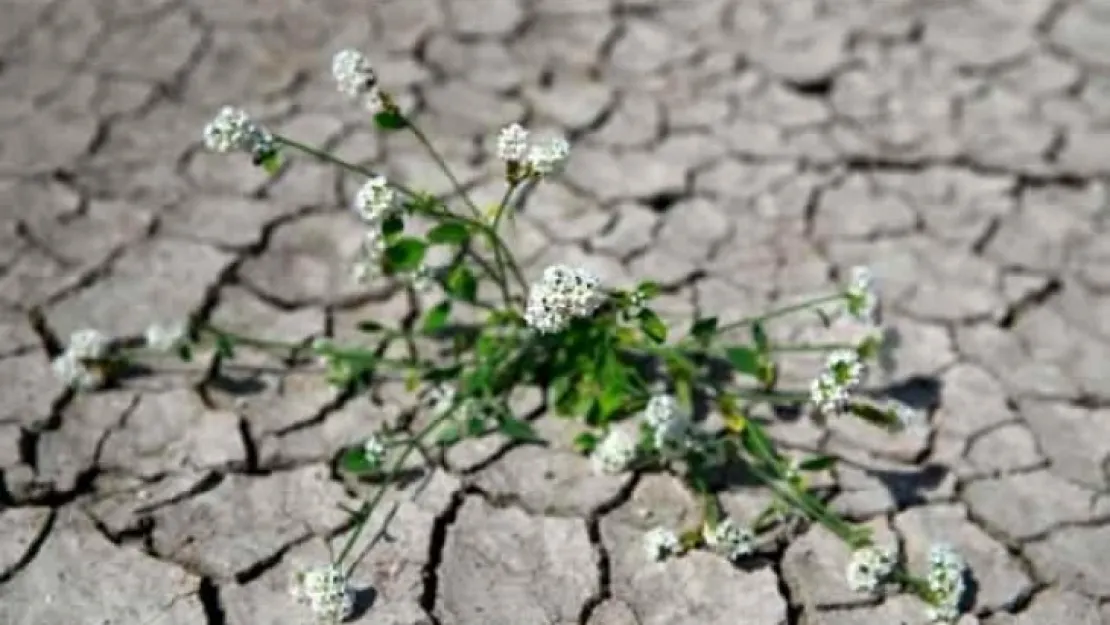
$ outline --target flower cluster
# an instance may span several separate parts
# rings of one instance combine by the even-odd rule
[[[811,384],[811,400],[822,414],[831,415],[842,413],[847,406],[853,390],[861,383],[865,370],[857,352],[850,350],[839,350],[829,355],[825,368]]]
[[[378,87],[377,77],[368,59],[361,53],[352,49],[344,49],[335,54],[332,61],[332,74],[341,93],[353,99],[366,96],[367,107],[374,111],[381,106],[381,97]]]
[[[856,592],[876,593],[882,585],[888,581],[895,568],[897,561],[895,550],[872,546],[868,546],[854,551],[846,570],[846,575],[849,587]]]
[[[879,301],[874,282],[873,274],[867,267],[856,267],[852,269],[850,284],[845,291],[845,311],[849,316],[862,323],[873,326],[878,325]]]
[[[52,361],[52,369],[56,377],[68,386],[80,390],[95,390],[105,383],[105,374],[99,363],[109,355],[110,343],[107,337],[97,330],[85,329],[72,332],[66,350]]]
[[[355,203],[355,209],[359,216],[371,226],[380,226],[383,220],[393,214],[396,208],[395,193],[385,178],[381,176],[375,176],[366,182],[356,194]]]
[[[363,238],[353,261],[352,274],[356,282],[365,283],[377,277],[381,274],[382,261],[387,247],[384,237],[379,230],[373,228],[364,233]]]
[[[655,395],[648,402],[642,415],[643,422],[651,430],[655,449],[665,457],[679,457],[697,447],[697,433],[690,417],[672,395]]]
[[[600,278],[586,270],[573,268],[562,265],[549,266],[545,271],[541,281],[532,285],[529,294],[525,315],[526,324],[541,333],[557,333],[565,329],[574,318],[586,318],[592,315],[606,298],[601,286]]]
[[[254,121],[244,110],[226,105],[219,112],[213,120],[204,128],[203,135],[206,147],[214,152],[225,153],[237,151],[249,153],[256,164],[276,154],[276,145],[272,135],[262,126]]]
[[[187,339],[188,327],[182,323],[172,323],[170,324],[152,324],[145,332],[145,343],[150,349],[160,352],[170,352],[182,346]]]
[[[548,139],[541,143],[533,144],[529,142],[529,132],[520,125],[515,123],[503,128],[498,135],[497,146],[497,157],[512,167],[525,166],[525,175],[542,176],[553,174],[561,169],[569,156],[569,144],[564,138],[558,137]]]
[[[368,464],[374,467],[380,466],[384,460],[386,452],[386,447],[385,443],[379,435],[372,435],[365,440],[363,447],[363,453]]]
[[[730,519],[725,519],[710,527],[707,523],[703,528],[703,537],[707,546],[714,551],[727,558],[731,561],[735,561],[754,552],[754,534],[750,529],[737,524]]]
[[[647,532],[644,536],[644,546],[645,552],[649,559],[656,561],[662,560],[678,553],[681,546],[680,538],[671,530],[663,527],[657,527]]]
[[[337,565],[331,564],[300,571],[295,574],[290,590],[291,594],[298,603],[310,607],[317,625],[337,625],[345,620],[353,609],[353,592],[349,587],[345,577]]]
[[[956,620],[959,616],[965,588],[966,564],[960,556],[948,546],[935,544],[930,553],[927,581],[932,600],[929,611],[930,620],[948,622]]]
[[[591,461],[596,472],[612,475],[620,473],[628,469],[637,458],[637,448],[635,440],[624,431],[613,429],[598,443],[591,456]]]

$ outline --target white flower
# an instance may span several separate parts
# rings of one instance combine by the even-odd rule
[[[346,49],[334,54],[332,64],[332,75],[336,81],[338,90],[349,97],[356,98],[364,94],[374,91],[377,84],[377,79],[369,61],[362,53],[352,49]]]
[[[570,147],[568,142],[562,137],[550,139],[543,143],[531,147],[528,154],[528,161],[533,172],[541,176],[549,175],[558,171],[564,166],[569,154]]]
[[[811,401],[823,415],[834,415],[842,413],[847,407],[850,395],[847,389],[841,385],[827,372],[823,372],[812,382],[810,391]]]
[[[677,400],[673,395],[659,394],[651,397],[646,406],[642,416],[646,424],[653,428],[659,428],[682,412]]]
[[[624,471],[629,468],[636,458],[636,442],[626,433],[620,430],[611,430],[600,442],[593,452],[591,458],[594,469],[600,473],[615,475]]]
[[[884,583],[888,580],[894,569],[896,562],[896,555],[893,550],[869,546],[857,550],[852,554],[851,559],[846,569],[846,575],[849,587],[856,592],[874,593]]]
[[[541,281],[532,285],[525,313],[525,320],[529,326],[541,333],[556,333],[565,329],[573,318],[585,318],[591,316],[604,301],[605,296],[601,288],[600,279],[595,275],[583,269],[575,269],[562,265],[557,265],[546,268]]]
[[[878,297],[875,288],[873,275],[867,267],[854,267],[852,270],[850,283],[845,292],[845,310],[848,315],[864,323],[873,325],[878,323]]]
[[[372,229],[366,232],[355,259],[353,267],[353,274],[356,281],[360,283],[364,283],[379,276],[381,272],[381,263],[386,247],[385,241],[379,231]]]
[[[50,365],[56,378],[66,385],[77,390],[91,391],[100,388],[106,381],[104,376],[100,369],[91,367],[73,354],[67,351],[54,359]]]
[[[226,105],[205,128],[203,134],[206,147],[215,152],[225,153],[235,151],[250,153],[257,159],[273,153],[275,148],[272,136],[266,129],[254,122],[244,110]]]
[[[241,109],[225,105],[216,116],[204,129],[204,138],[206,147],[213,151],[223,153],[241,149],[253,123],[247,113]]]
[[[355,208],[362,219],[375,226],[395,210],[395,192],[390,187],[385,177],[377,176],[367,181],[356,194],[355,203]]]
[[[865,369],[857,353],[851,350],[839,350],[829,355],[825,368],[811,384],[810,394],[812,402],[822,414],[831,415],[842,413],[847,407],[852,392],[861,382]]]
[[[453,385],[443,384],[433,388],[428,395],[427,400],[432,412],[432,416],[437,418],[446,415],[453,405],[457,394],[456,388]]]
[[[654,430],[654,443],[657,450],[666,457],[678,457],[696,447],[696,439],[697,433],[692,422],[683,414],[679,414],[668,420]]]
[[[408,284],[417,292],[427,292],[435,283],[433,270],[422,264],[418,269],[407,276]]]
[[[374,466],[379,466],[383,462],[386,451],[386,447],[384,442],[378,435],[372,435],[364,441],[363,450],[365,457],[368,463]]]
[[[66,385],[79,390],[95,390],[104,385],[106,379],[102,369],[96,366],[95,361],[101,360],[107,357],[110,346],[108,338],[98,330],[84,329],[72,333],[65,351],[51,362],[52,373]]]
[[[67,349],[70,354],[79,359],[88,360],[102,359],[107,355],[110,343],[107,337],[99,331],[91,329],[77,330],[71,334]]]
[[[679,537],[671,530],[661,527],[657,527],[644,534],[644,548],[647,555],[651,560],[659,561],[677,553],[679,549],[680,543]]]
[[[826,368],[832,375],[838,384],[850,390],[858,386],[862,379],[864,372],[864,365],[860,360],[857,352],[850,350],[838,350],[829,355]]]
[[[156,323],[148,327],[145,333],[145,342],[148,347],[156,351],[163,352],[168,352],[177,348],[186,340],[187,326],[182,323],[174,323],[166,325]]]
[[[519,162],[525,159],[528,148],[528,138],[529,132],[516,122],[503,128],[499,134],[497,144],[497,157],[501,160],[507,162]]]
[[[966,586],[966,564],[960,556],[947,545],[934,545],[930,551],[929,568],[927,579],[929,589],[933,596],[933,601],[928,611],[930,619],[934,621],[954,621],[959,617],[961,605]]]
[[[333,564],[299,571],[294,576],[290,591],[297,602],[308,607],[312,611],[317,625],[337,625],[347,618],[352,611],[354,594],[338,566]]]
[[[703,529],[703,536],[707,545],[712,549],[730,560],[735,561],[744,556],[751,554],[754,550],[754,535],[750,529],[738,525],[730,519],[724,519],[711,528],[707,524]]]

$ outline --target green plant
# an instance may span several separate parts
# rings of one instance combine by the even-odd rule
[[[429,139],[379,85],[364,56],[347,50],[335,57],[333,71],[342,92],[367,102],[380,131],[411,133],[455,187],[459,207],[262,127],[240,109],[224,108],[204,132],[206,146],[217,152],[246,152],[258,166],[276,173],[287,154],[300,154],[332,164],[367,180],[353,202],[367,228],[354,271],[356,280],[406,280],[413,288],[438,290],[442,297],[415,324],[404,325],[381,319],[366,320],[358,327],[382,344],[405,344],[405,356],[384,356],[384,351],[320,340],[307,347],[234,334],[200,319],[148,330],[143,349],[176,353],[185,360],[201,342],[213,345],[221,359],[231,359],[242,345],[315,356],[325,361],[329,382],[347,389],[361,389],[383,371],[403,373],[413,391],[432,391],[431,421],[411,438],[369,431],[366,444],[338,451],[340,470],[356,474],[372,474],[386,481],[400,471],[419,443],[447,447],[496,432],[522,443],[542,442],[531,422],[513,414],[507,399],[520,386],[542,389],[554,414],[580,424],[572,443],[602,472],[667,471],[679,475],[704,504],[700,521],[688,528],[656,528],[645,537],[646,550],[658,559],[705,547],[735,561],[750,553],[760,535],[794,520],[822,524],[855,551],[846,575],[852,588],[870,593],[891,585],[925,598],[938,619],[954,619],[963,589],[963,565],[950,551],[938,552],[927,578],[910,576],[891,547],[875,544],[867,529],[836,516],[809,484],[808,474],[830,468],[832,457],[787,458],[751,412],[759,405],[808,409],[825,418],[859,418],[896,432],[912,425],[916,415],[903,405],[876,402],[857,393],[869,363],[885,348],[877,318],[878,302],[869,272],[859,268],[839,290],[727,324],[712,317],[693,318],[681,336],[674,336],[652,305],[662,289],[650,280],[632,286],[606,285],[584,268],[555,265],[530,285],[500,232],[518,209],[523,189],[558,174],[570,151],[562,138],[533,144],[525,128],[510,124],[497,137],[497,154],[504,164],[505,193],[491,211],[482,211],[468,196]],[[355,528],[327,568],[301,575],[300,597],[325,623],[340,619],[349,601],[344,581],[361,558],[358,547],[368,521],[387,491],[384,485],[354,513]],[[92,389],[107,383],[142,350],[115,344],[93,330],[76,333],[54,364],[56,373],[76,388]],[[723,518],[714,498],[713,476],[726,466],[744,471],[767,486],[775,497],[763,514],[745,521]],[[773,342],[767,328],[781,317],[811,312],[825,325],[852,318],[861,331],[851,343],[793,345]],[[779,354],[789,351],[828,352],[827,364],[807,390],[779,388]],[[719,414],[724,426],[713,432],[694,417],[701,405]],[[455,317],[460,308],[482,311],[479,323],[464,324]],[[435,267],[429,260],[432,248],[449,250],[449,260]],[[413,234],[408,227],[417,218],[434,224],[424,235]],[[438,346],[433,354],[420,349],[431,342]]]

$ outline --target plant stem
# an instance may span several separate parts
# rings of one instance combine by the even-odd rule
[[[441,415],[435,418],[419,431],[408,441],[395,461],[387,475],[394,475],[400,472],[411,453],[417,448],[422,440],[433,432],[444,422],[454,416],[455,412],[461,407],[462,403],[456,398],[452,406]],[[356,525],[336,560],[336,564],[342,563],[350,553],[362,532],[368,524],[370,517],[385,495],[388,486],[384,483],[371,499],[364,501],[356,513],[358,519]],[[530,349],[531,344],[527,343],[521,347],[515,358],[509,358],[502,362],[506,369],[512,369],[517,366],[517,360]],[[353,572],[353,563],[347,573],[348,578]]]
[[[264,349],[286,350],[296,352],[305,348],[305,343],[296,343],[265,339],[260,339],[242,335],[219,327],[210,323],[205,323],[197,329],[200,331],[209,333],[219,338],[224,338],[229,340],[234,344],[242,345]]]
[[[507,255],[508,266],[521,289],[527,289],[527,284],[519,267],[512,258],[508,248],[493,229],[482,220],[453,214],[435,209],[424,208],[422,212],[433,217],[462,221],[470,226],[479,230]]]
[[[356,525],[336,559],[336,564],[341,564],[350,553],[362,532],[369,522],[370,516],[384,497],[388,486],[384,483],[371,499],[364,501],[356,513],[357,519]],[[407,442],[388,473],[387,478],[400,472],[411,453],[418,447],[420,441],[447,420],[453,416],[457,406],[453,406],[448,411],[431,421]],[[353,572],[354,564],[347,572],[348,578]]]
[[[741,319],[722,326],[717,329],[717,335],[728,331],[784,316],[826,303],[839,300],[845,296],[841,293],[836,293],[822,296],[789,305],[769,311],[761,315],[753,316]]]
[[[823,504],[807,493],[799,493],[791,486],[786,484],[777,477],[766,472],[755,463],[749,462],[749,467],[755,476],[772,488],[780,497],[804,513],[813,520],[823,525],[853,548],[860,547],[859,532],[834,514],[829,513]]]
[[[505,276],[505,266],[501,246],[492,236],[497,236],[498,227],[506,206],[512,195],[516,187],[516,183],[508,183],[506,189],[496,207],[490,228],[492,233],[490,243],[493,248],[494,254],[494,262],[501,276]],[[511,305],[511,301],[506,291],[505,293],[506,305]]]
[[[858,346],[848,343],[841,343],[831,342],[829,343],[812,343],[790,344],[773,345],[769,346],[769,351],[774,352],[821,352],[845,349],[854,349]]]
[[[429,153],[431,157],[453,186],[456,192],[462,199],[476,218],[481,218],[481,212],[469,196],[444,159],[419,127],[411,120],[406,118],[406,126]]]
[[[799,391],[767,391],[759,389],[743,388],[735,388],[735,393],[737,397],[754,401],[765,401],[769,403],[781,405],[790,404],[808,401],[810,394]]]
[[[352,173],[358,174],[368,178],[378,177],[379,174],[367,168],[347,161],[327,152],[289,138],[279,135],[274,135],[274,141],[300,151],[317,159],[337,166]],[[390,180],[390,185],[409,198],[414,198],[418,195],[415,191]]]

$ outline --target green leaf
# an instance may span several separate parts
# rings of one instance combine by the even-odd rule
[[[276,150],[264,155],[260,158],[258,163],[267,174],[274,175],[279,172],[283,163],[279,153]]]
[[[698,341],[703,344],[708,343],[716,332],[718,325],[718,317],[710,317],[696,320],[692,325],[689,334]]]
[[[448,422],[437,430],[435,440],[436,444],[442,446],[450,446],[458,442],[463,438],[461,430],[458,424],[454,422]]]
[[[531,424],[523,420],[508,416],[503,416],[498,423],[498,430],[507,437],[516,442],[540,443],[544,442],[535,430]]]
[[[387,328],[375,320],[365,320],[357,323],[356,327],[360,332],[371,334],[383,331]]]
[[[486,430],[486,422],[482,417],[474,415],[476,416],[469,416],[465,421],[465,432],[468,437],[477,437],[483,435]]]
[[[615,352],[609,351],[606,355],[600,371],[600,381],[602,389],[598,402],[602,417],[607,420],[626,405],[628,393],[628,375]]]
[[[374,115],[374,120],[378,127],[385,130],[399,130],[405,128],[408,124],[404,117],[399,112],[386,110],[378,113]]]
[[[377,465],[369,460],[364,450],[360,447],[350,447],[343,451],[339,460],[339,466],[341,470],[354,475],[365,475],[375,473],[379,468]]]
[[[898,418],[894,411],[888,409],[884,409],[870,403],[861,401],[852,401],[849,405],[849,411],[857,417],[874,425],[888,429],[896,429],[898,422]]]
[[[767,353],[769,348],[769,340],[763,323],[759,321],[755,321],[751,327],[752,334],[755,345],[759,352],[763,353]]]
[[[427,237],[428,241],[433,244],[456,245],[461,245],[470,237],[467,226],[460,222],[455,221],[441,223],[428,232]]]
[[[636,292],[645,299],[649,300],[658,295],[661,289],[660,285],[658,283],[651,281],[644,281],[639,284],[636,290]]]
[[[422,332],[426,334],[432,334],[437,332],[445,327],[449,318],[451,312],[452,304],[450,300],[446,300],[441,302],[427,312],[424,318],[422,326]]]
[[[749,375],[758,378],[763,370],[762,363],[762,359],[758,351],[745,346],[733,346],[725,349],[725,356],[735,370],[741,373]]]
[[[448,293],[460,300],[472,303],[476,301],[478,285],[475,277],[469,269],[461,265],[457,265],[451,269],[447,277],[445,286]]]
[[[186,343],[179,346],[177,352],[180,359],[184,362],[191,362],[193,358],[193,349],[190,344]]]
[[[558,377],[551,381],[549,388],[549,400],[551,404],[555,406],[557,414],[561,416],[569,416],[573,414],[572,410],[577,401],[576,384],[573,374],[567,374]]]
[[[826,470],[834,466],[836,461],[834,457],[826,455],[819,455],[808,458],[800,463],[799,462],[798,468],[803,471],[814,472],[818,472]]]
[[[749,420],[746,426],[740,433],[741,442],[746,450],[758,459],[769,464],[777,470],[782,461],[775,450],[774,445],[757,422]]]
[[[655,342],[660,344],[665,342],[667,337],[667,327],[658,315],[652,310],[646,308],[640,311],[639,318],[641,328],[646,335]]]
[[[381,226],[381,233],[387,240],[404,231],[404,220],[401,215],[393,214],[384,219]]]
[[[427,249],[427,244],[422,240],[412,237],[405,237],[399,239],[385,250],[385,260],[390,271],[397,272],[414,271],[419,268],[424,259]]]
[[[595,434],[591,432],[583,432],[574,437],[572,444],[579,453],[588,454],[592,452],[597,446],[600,441],[599,437]]]
[[[234,345],[232,339],[225,335],[221,334],[216,337],[215,346],[216,354],[222,358],[230,359],[234,357]]]

